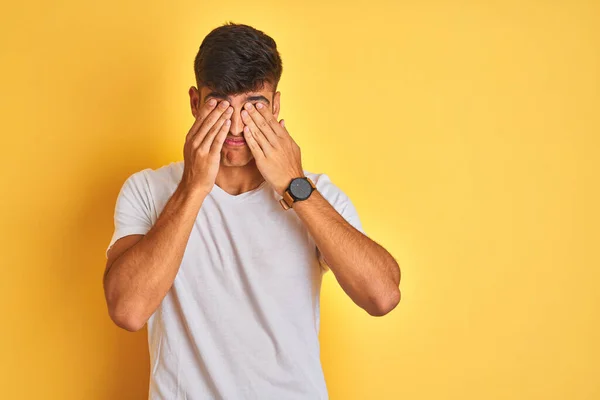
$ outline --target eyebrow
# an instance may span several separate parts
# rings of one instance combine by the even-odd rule
[[[220,99],[229,101],[229,103],[232,103],[231,99],[226,95],[219,93],[215,92],[211,92],[205,96],[204,101],[205,102],[210,97],[212,97]],[[270,105],[270,102],[265,96],[259,95],[255,96],[247,96],[245,100],[245,102],[254,101],[263,101]]]

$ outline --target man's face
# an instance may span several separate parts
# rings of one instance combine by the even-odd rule
[[[271,110],[277,119],[280,107],[280,92],[274,93],[273,86],[266,82],[264,86],[260,91],[228,96],[214,91],[207,87],[202,87],[199,92],[195,87],[190,88],[190,101],[193,114],[195,118],[198,114],[200,107],[214,97],[218,101],[227,100],[234,109],[231,118],[231,123],[229,132],[226,138],[244,139],[243,131],[244,125],[241,116],[241,112],[245,104],[249,102],[253,104],[262,103]],[[229,167],[245,167],[253,158],[252,152],[246,142],[244,141],[243,145],[236,145],[228,144],[226,140],[222,147],[221,156],[221,165]]]

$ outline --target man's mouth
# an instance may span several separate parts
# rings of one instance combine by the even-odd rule
[[[236,138],[228,137],[225,141],[225,143],[231,146],[244,146],[245,144],[245,139],[243,138]]]

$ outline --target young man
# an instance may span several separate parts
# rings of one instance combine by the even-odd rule
[[[319,296],[322,274],[330,268],[341,286],[356,304],[375,317],[389,313],[400,301],[400,270],[392,255],[365,235],[352,201],[325,175],[303,171],[299,148],[281,121],[277,121],[280,108],[280,93],[276,89],[283,69],[274,39],[247,25],[227,24],[212,31],[201,44],[194,66],[198,88],[189,88],[191,110],[196,120],[185,138],[184,161],[134,173],[124,183],[116,202],[114,234],[108,247],[104,286],[110,318],[120,327],[135,332],[147,323],[151,364],[150,399],[327,399],[328,395],[320,362],[319,331]]]

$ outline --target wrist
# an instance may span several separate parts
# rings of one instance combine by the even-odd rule
[[[315,185],[310,178],[303,175],[291,179],[290,183],[282,195],[282,199],[279,201],[282,207],[286,210],[294,207],[296,204],[304,202],[310,198],[312,193],[317,190]]]
[[[208,195],[210,193],[211,189],[203,187],[198,185],[190,184],[182,180],[177,187],[176,191],[179,195],[183,197],[200,201],[204,200]]]
[[[304,173],[305,172],[300,172],[291,177],[290,176],[284,184],[286,186],[281,186],[277,191],[280,196],[284,196],[285,192],[289,189],[291,182],[296,178],[304,178],[306,177]]]

